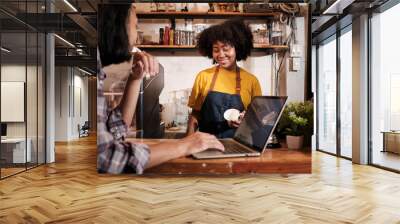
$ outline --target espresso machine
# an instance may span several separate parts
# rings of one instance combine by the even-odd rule
[[[159,65],[160,71],[156,76],[150,77],[144,77],[142,82],[141,87],[139,94],[138,102],[136,110],[136,125],[137,131],[136,138],[164,138],[164,124],[161,123],[160,112],[160,108],[159,97],[164,87],[164,69],[162,65]]]

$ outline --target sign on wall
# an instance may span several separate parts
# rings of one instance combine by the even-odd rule
[[[25,82],[1,82],[1,122],[24,122],[24,110]]]

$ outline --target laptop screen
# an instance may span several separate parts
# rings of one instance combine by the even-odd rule
[[[287,100],[286,96],[282,97],[266,96],[257,96],[259,97],[254,97],[246,112],[246,113],[239,127],[236,131],[234,137],[235,140],[252,148],[260,152],[263,150],[266,144],[269,137],[273,131]]]

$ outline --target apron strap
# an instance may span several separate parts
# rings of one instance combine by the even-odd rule
[[[241,86],[240,69],[237,65],[236,70],[236,84],[235,93],[238,95],[240,95]],[[211,84],[209,89],[208,92],[213,91],[217,77],[218,77],[219,70],[219,66],[216,66],[215,72],[214,72]]]
[[[219,71],[219,66],[216,66],[215,72],[214,72],[211,84],[209,89],[208,92],[213,91],[215,84]]]
[[[241,85],[240,73],[240,69],[237,65],[236,70],[236,94],[239,95],[240,95]]]

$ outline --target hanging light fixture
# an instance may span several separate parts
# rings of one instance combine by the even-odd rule
[[[67,0],[63,0],[65,4],[67,4],[74,12],[78,12],[78,10]]]
[[[73,48],[76,48],[76,46],[70,42],[60,36],[56,34],[53,35],[63,42],[69,46]]]
[[[8,53],[9,53],[12,51],[4,47],[1,47],[1,49],[0,47],[1,51]]]

